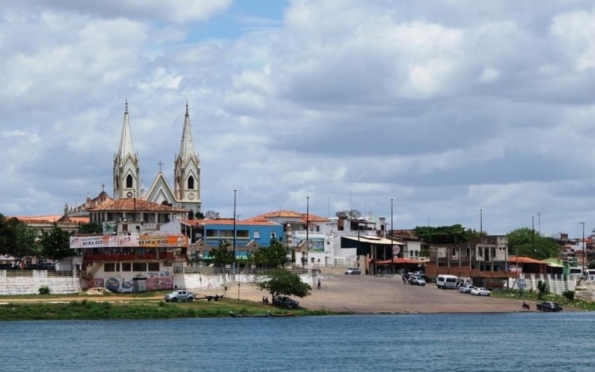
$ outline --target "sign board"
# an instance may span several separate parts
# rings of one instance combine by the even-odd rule
[[[393,255],[393,256],[397,256],[400,252],[401,251],[401,247],[399,245],[395,245],[392,247]]]
[[[526,284],[525,279],[518,279],[517,283],[517,287],[520,289],[524,289],[526,286]]]

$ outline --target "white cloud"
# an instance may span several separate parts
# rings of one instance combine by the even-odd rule
[[[491,67],[488,67],[484,68],[478,80],[483,83],[490,83],[496,81],[500,77],[500,73],[498,69]]]
[[[561,47],[566,50],[567,56],[577,70],[583,72],[587,70],[595,68],[595,42],[593,35],[595,32],[595,10],[587,11],[576,11],[555,16],[552,22],[551,29],[552,34],[557,38],[562,45]]]
[[[114,1],[94,2],[29,0],[3,3],[3,21],[0,25],[0,73],[4,80],[0,88],[0,161],[7,166],[0,170],[0,213],[39,214],[60,212],[65,200],[73,204],[111,181],[113,154],[118,147],[125,98],[129,103],[133,140],[141,160],[141,178],[149,186],[162,160],[165,174],[171,177],[173,158],[178,151],[186,100],[189,104],[195,143],[202,161],[202,205],[230,216],[231,190],[238,189],[240,214],[245,217],[276,209],[305,209],[305,196],[310,196],[312,213],[324,215],[355,205],[388,216],[390,198],[395,198],[395,226],[405,228],[427,223],[477,225],[477,209],[483,206],[487,231],[502,232],[524,225],[538,210],[544,217],[544,229],[571,232],[579,228],[567,221],[595,220],[590,204],[595,183],[591,135],[595,128],[592,98],[595,94],[594,11],[590,1],[528,3],[519,8],[518,2],[421,1],[401,2],[341,0],[292,0],[275,12],[228,1]]]

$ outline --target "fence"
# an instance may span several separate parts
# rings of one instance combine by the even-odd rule
[[[4,270],[4,275],[1,274],[2,271],[0,271],[0,276],[11,277],[73,277],[74,274],[73,271],[62,271],[40,270]]]

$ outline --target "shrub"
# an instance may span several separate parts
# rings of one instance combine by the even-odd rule
[[[570,290],[566,290],[568,291],[564,291],[562,295],[571,302],[573,301],[575,296],[575,292]]]
[[[549,293],[549,287],[548,283],[543,281],[539,280],[537,286],[539,292],[538,294],[538,298],[541,299],[548,293]]]
[[[49,295],[51,292],[50,288],[47,286],[41,286],[39,289],[39,294],[42,295]]]
[[[161,307],[164,307],[165,306],[165,302],[164,301],[160,301],[158,305]]]

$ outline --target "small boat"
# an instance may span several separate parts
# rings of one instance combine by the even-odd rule
[[[230,316],[234,318],[254,317],[270,317],[271,315],[270,311],[266,313],[258,314],[237,314],[231,311],[230,312]]]
[[[269,316],[274,317],[291,317],[295,315],[294,313],[279,313],[277,314],[272,314]]]

